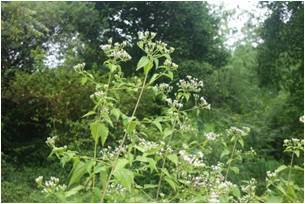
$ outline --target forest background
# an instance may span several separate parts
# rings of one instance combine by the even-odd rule
[[[241,179],[256,178],[259,186],[264,186],[266,171],[275,169],[283,163],[289,163],[289,156],[283,153],[283,139],[303,137],[303,125],[298,118],[304,114],[304,3],[296,2],[260,2],[257,7],[268,10],[263,21],[255,21],[256,15],[249,13],[249,20],[243,28],[244,37],[230,47],[225,46],[226,36],[235,32],[226,25],[232,13],[204,2],[1,2],[1,9],[1,143],[1,202],[35,202],[43,200],[34,181],[38,175],[51,175],[55,171],[60,178],[65,178],[68,173],[56,161],[46,159],[50,151],[45,142],[50,135],[58,135],[62,143],[81,149],[86,149],[90,132],[87,121],[81,117],[93,106],[89,96],[95,91],[91,84],[80,85],[81,77],[72,69],[76,64],[85,62],[85,69],[101,80],[106,69],[103,63],[107,58],[100,46],[112,38],[115,43],[125,40],[134,45],[138,31],[151,31],[157,33],[157,39],[165,42],[175,48],[173,59],[179,66],[173,81],[178,81],[190,74],[203,81],[204,87],[202,91],[212,110],[192,116],[202,134],[212,131],[222,132],[231,126],[246,126],[251,128],[251,132],[245,143],[246,148],[252,147],[258,155],[251,161],[240,165],[240,175],[230,178],[237,182]],[[141,118],[155,114],[160,108],[150,93],[146,93],[137,116]],[[128,77],[137,76],[136,64],[142,53],[133,46],[129,46],[127,50],[133,58],[124,65],[123,74]],[[122,96],[121,107],[128,112],[135,100],[119,92]],[[186,145],[195,140],[191,135],[185,134]],[[303,162],[302,157],[295,161],[302,166]],[[107,141],[111,144],[114,137]],[[197,143],[202,141],[196,137]]]

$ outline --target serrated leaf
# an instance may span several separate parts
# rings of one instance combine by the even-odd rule
[[[127,126],[127,132],[129,136],[130,134],[130,136],[134,134],[136,128],[137,122],[133,120],[132,122],[131,120]]]
[[[87,117],[91,115],[93,115],[97,113],[94,111],[89,111],[89,112],[82,116],[82,118]]]
[[[220,157],[221,159],[225,156],[229,155],[230,153],[231,152],[227,149],[223,149],[225,150],[221,153]]]
[[[147,74],[153,67],[153,62],[149,60],[149,63],[144,66],[144,73]]]
[[[99,121],[96,121],[90,124],[90,126],[91,134],[96,143],[98,142],[99,138],[101,138],[102,144],[103,146],[108,136],[109,131],[107,127],[104,125],[106,124],[104,124]]]
[[[116,166],[114,170],[114,172],[118,171],[126,166],[129,162],[127,159],[118,159]]]
[[[85,83],[89,80],[85,77],[82,77],[81,80],[81,85],[87,84]]]
[[[138,70],[143,67],[147,65],[150,61],[147,56],[142,56],[137,65],[137,69],[135,70]]]
[[[170,79],[173,80],[173,75],[174,77],[173,72],[170,71],[166,74],[164,75],[166,76]]]
[[[111,114],[116,118],[117,121],[119,119],[121,112],[119,109],[115,108],[111,110]]]
[[[73,188],[66,192],[65,193],[65,197],[69,197],[76,194],[77,193],[84,188],[84,187],[80,185],[81,186],[77,186]]]
[[[134,176],[133,172],[127,169],[123,168],[120,169],[114,172],[114,174],[113,174],[116,180],[122,185],[130,191],[131,189],[131,185],[133,184],[134,180]]]
[[[235,174],[239,174],[239,168],[235,167],[230,167],[230,171],[231,169]]]
[[[235,197],[240,198],[241,193],[240,192],[239,188],[237,186],[233,186],[231,190],[232,190],[232,193]]]
[[[152,171],[157,169],[156,165],[156,161],[151,158],[143,156],[137,156],[136,160],[139,161],[147,163],[149,163],[149,167],[151,171],[152,173]]]
[[[155,67],[158,68],[159,66],[159,59],[157,58],[154,59]]]
[[[144,184],[144,189],[149,189],[158,187],[158,185],[152,184]]]
[[[244,147],[244,143],[243,139],[239,139],[238,141],[242,147]]]
[[[165,128],[164,132],[163,133],[163,137],[165,138],[172,134],[173,132],[173,130],[168,128]]]
[[[276,169],[275,172],[279,173],[280,172],[286,169],[288,167],[286,165],[282,165]]]
[[[153,75],[150,80],[149,83],[150,84],[151,84],[156,80],[159,75],[160,74],[153,74]]]
[[[76,183],[80,183],[79,182],[82,177],[86,172],[86,166],[84,162],[80,161],[75,161],[73,165],[73,167],[71,171],[71,175],[70,180],[68,185],[70,186]]]
[[[158,129],[161,133],[162,131],[162,126],[158,120],[154,120],[153,123]]]
[[[167,155],[167,158],[176,165],[178,165],[178,156],[175,154],[169,154],[171,155]]]
[[[171,178],[167,177],[165,177],[164,180],[172,187],[175,192],[176,190],[176,184]]]

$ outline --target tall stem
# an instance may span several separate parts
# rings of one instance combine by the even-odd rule
[[[127,137],[127,133],[126,131],[123,137],[122,142],[121,142],[117,153],[115,157],[114,162],[111,169],[110,173],[108,177],[104,188],[102,192],[101,198],[101,202],[105,201],[104,200],[105,195],[107,191],[108,186],[110,182],[110,180],[113,174],[114,170],[116,167],[119,156],[121,153],[123,145]],[[132,118],[134,117],[139,105],[139,103],[141,99],[145,86],[147,79],[148,74],[146,74],[141,89],[140,93],[133,111],[131,117]]]
[[[292,153],[292,158],[291,159],[289,171],[288,176],[288,185],[290,181],[291,171],[292,167],[294,158],[294,153]]]
[[[162,165],[161,172],[158,184],[157,192],[156,197],[156,199],[158,199],[161,186],[162,179],[163,175],[163,171],[162,171],[165,165],[166,158],[164,158],[163,161]]]
[[[157,190],[156,199],[158,199],[161,187],[162,177],[163,177],[163,173],[162,169],[163,169],[165,165],[166,158],[166,156],[163,160],[161,171],[161,172],[158,184]],[[175,128],[177,121],[178,120],[174,120],[174,122],[172,122],[173,129],[174,128]],[[168,141],[172,141],[171,140],[173,133],[172,133],[169,138]],[[178,108],[178,116],[177,116],[179,120],[179,112],[180,108]]]
[[[237,136],[232,150],[232,151],[229,161],[230,161],[228,165],[228,167],[226,171],[225,180],[226,182],[227,178],[229,171],[232,161],[232,159],[234,155],[235,150],[237,142],[237,138],[238,140]]]
[[[105,95],[106,97],[109,89],[109,88],[112,76],[112,75],[113,74],[109,73],[108,81],[105,93]],[[95,176],[96,162],[93,166],[93,173],[92,184],[92,188],[96,187],[95,186]],[[96,160],[97,150],[98,141],[95,141],[94,148],[94,161]],[[100,111],[98,115],[100,118]],[[104,103],[101,104],[104,105]]]

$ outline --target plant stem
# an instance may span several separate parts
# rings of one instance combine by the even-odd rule
[[[162,165],[161,172],[158,184],[157,192],[156,197],[156,199],[158,199],[161,185],[163,175],[163,171],[162,171],[165,165],[166,158],[164,158],[163,161]]]
[[[160,177],[159,179],[158,186],[157,190],[156,199],[158,199],[160,191],[161,185],[163,174],[162,169],[163,169],[165,165],[166,158],[166,156],[163,160],[161,171]],[[172,122],[172,126],[175,127],[177,122],[177,120],[174,120],[174,122]],[[172,141],[171,140],[173,133],[172,133],[169,138],[168,141]],[[177,111],[178,115],[178,120],[179,118],[179,113],[180,109],[179,107]]]
[[[110,182],[110,180],[113,174],[114,170],[116,167],[119,156],[122,150],[123,145],[127,137],[127,133],[126,131],[123,137],[122,142],[120,144],[119,149],[114,160],[114,162],[109,175],[106,182],[105,186],[102,192],[101,198],[101,202],[105,201],[104,200],[105,195],[107,191],[108,186]],[[132,118],[134,117],[139,105],[139,103],[141,99],[145,86],[147,79],[148,74],[146,74],[141,89],[140,93],[133,111],[131,117]]]
[[[93,171],[92,184],[92,188],[96,187],[95,186],[95,176],[96,162],[93,166]],[[112,75],[113,74],[109,73],[108,81],[105,93],[105,96],[107,96],[108,91],[110,84]],[[98,141],[95,141],[94,148],[94,161],[96,160],[97,150]],[[100,111],[99,113],[99,119],[100,117]],[[105,103],[101,104],[104,105],[104,104]]]
[[[292,167],[294,158],[294,153],[292,153],[292,158],[291,159],[289,171],[288,176],[288,185],[290,181],[291,171]]]
[[[238,138],[236,136],[236,138],[232,151],[231,155],[229,160],[230,160],[227,170],[226,171],[225,180],[226,182],[227,178],[229,171],[232,161],[232,159],[234,155],[235,150]]]

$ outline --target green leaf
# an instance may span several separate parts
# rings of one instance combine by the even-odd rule
[[[90,124],[90,126],[91,134],[96,143],[97,143],[99,138],[101,138],[102,144],[103,146],[108,136],[109,131],[107,127],[102,123],[100,121],[96,121]]]
[[[173,130],[168,128],[165,128],[164,132],[163,133],[163,137],[165,138],[172,134],[173,132]]]
[[[239,174],[239,168],[235,167],[230,167],[230,171],[231,169],[235,174]]]
[[[158,187],[158,185],[152,184],[144,184],[144,189],[149,189]]]
[[[137,69],[135,70],[138,70],[143,67],[147,65],[150,61],[147,56],[143,56],[143,58],[142,56],[137,65]]]
[[[82,116],[82,118],[87,117],[91,115],[97,114],[94,112],[96,111],[89,111],[89,112]]]
[[[144,66],[144,73],[147,74],[148,74],[148,73],[153,67],[153,62],[152,61],[148,61],[150,62]]]
[[[153,74],[153,75],[150,80],[149,83],[150,84],[151,84],[156,80],[159,75],[160,74]]]
[[[122,168],[114,172],[114,174],[113,174],[116,180],[122,185],[130,191],[131,189],[131,185],[133,184],[134,180],[134,176],[133,172],[125,168]]]
[[[232,192],[232,193],[235,197],[240,198],[241,193],[240,192],[239,188],[237,186],[233,186],[232,190],[231,188]]]
[[[157,170],[156,163],[156,161],[151,158],[143,156],[137,156],[136,160],[139,161],[147,163],[149,163],[149,167],[152,173],[153,170]]]
[[[244,143],[243,139],[240,138],[238,141],[242,147],[244,147]]]
[[[65,197],[69,197],[76,194],[77,193],[84,188],[84,187],[80,185],[81,186],[77,186],[73,188],[66,192],[65,193]]]
[[[225,156],[229,155],[230,153],[231,152],[227,149],[223,149],[225,150],[221,153],[220,157],[221,159]]]
[[[157,127],[160,132],[162,132],[162,126],[159,121],[158,119],[157,119],[153,121],[153,124]]]
[[[173,72],[169,71],[167,71],[169,72],[165,75],[172,80],[173,80],[173,75],[174,77]]]
[[[131,120],[127,126],[127,132],[129,136],[130,134],[130,136],[134,134],[136,128],[137,122],[133,120],[132,122]]]
[[[121,114],[121,111],[119,109],[115,108],[111,110],[111,114],[117,119],[115,120],[118,120]]]
[[[275,172],[278,173],[288,168],[287,167],[286,165],[282,165],[276,169]]]
[[[114,170],[114,172],[118,171],[126,166],[129,162],[127,159],[118,159],[116,166]]]
[[[167,156],[168,159],[176,165],[178,165],[178,158],[176,154],[171,154]]]
[[[158,68],[159,66],[159,59],[157,58],[154,59],[155,67]]]
[[[164,180],[172,187],[175,192],[176,190],[176,183],[170,178],[166,176],[165,178],[164,176]]]
[[[68,185],[70,186],[76,183],[80,183],[79,182],[81,178],[87,171],[86,172],[86,167],[85,163],[78,160],[74,162],[73,167],[71,171],[71,175],[70,180]]]
[[[300,155],[300,151],[298,150],[296,150],[295,153],[298,158]]]
[[[89,80],[85,77],[82,77],[81,80],[81,85],[87,84],[85,83]]]

